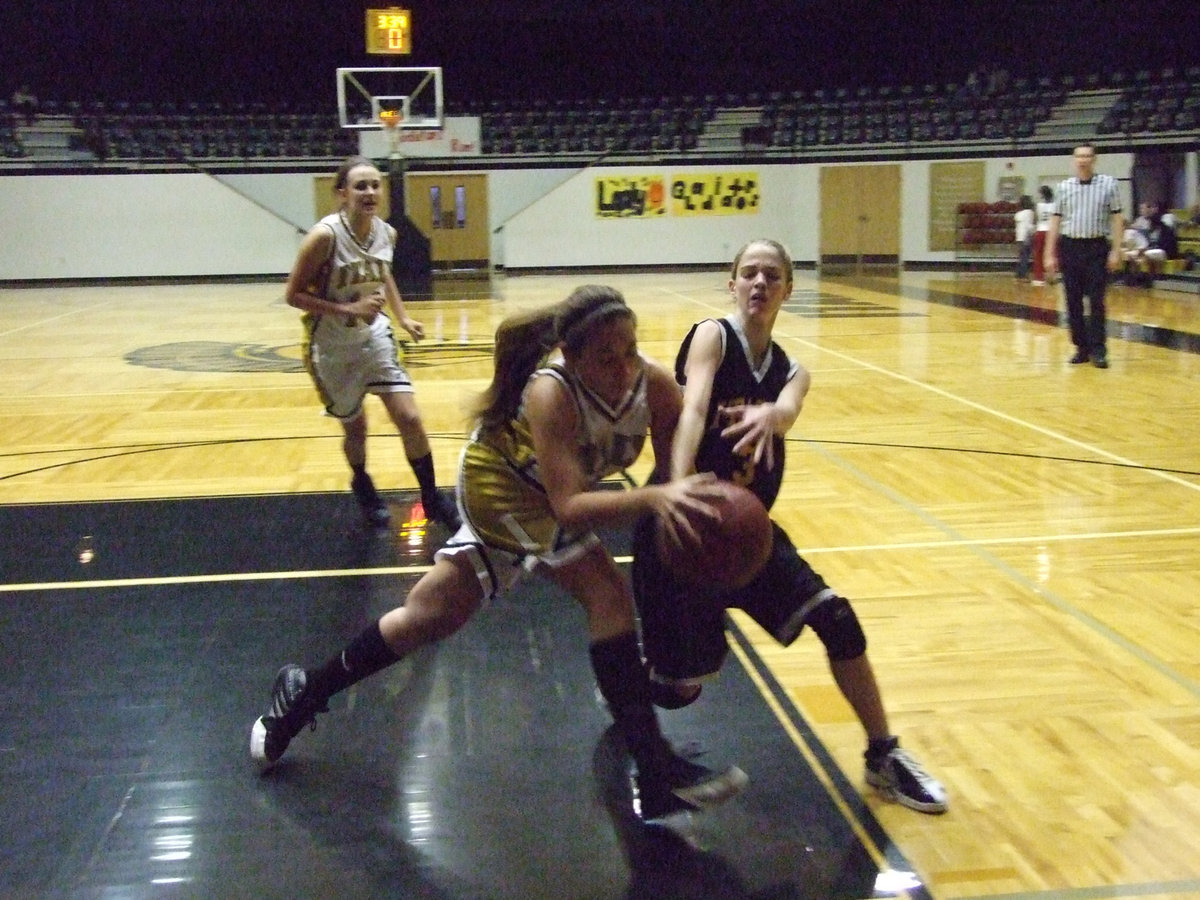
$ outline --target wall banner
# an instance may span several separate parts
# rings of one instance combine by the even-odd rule
[[[760,201],[759,180],[756,172],[728,172],[679,175],[674,176],[671,181],[671,214],[679,216],[746,214],[757,214]]]
[[[658,175],[642,176],[608,176],[595,178],[596,198],[596,216],[602,218],[651,218],[666,215],[664,176]]]

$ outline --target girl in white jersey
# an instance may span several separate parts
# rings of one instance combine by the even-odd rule
[[[633,599],[627,582],[592,529],[602,525],[630,523],[647,514],[659,515],[674,534],[697,536],[688,516],[715,516],[716,478],[709,473],[631,490],[596,490],[599,481],[635,461],[649,432],[657,466],[667,472],[670,444],[680,409],[680,393],[670,373],[638,352],[635,317],[618,291],[604,286],[583,286],[556,306],[510,317],[497,329],[494,378],[477,409],[475,431],[462,453],[458,487],[464,525],[436,555],[434,566],[413,588],[402,605],[385,614],[321,667],[284,666],[275,678],[271,711],[254,723],[250,754],[265,768],[277,761],[292,738],[324,708],[330,696],[391,664],[421,646],[445,638],[463,626],[482,605],[531,570],[547,576],[576,598],[585,610],[590,641],[590,660],[600,690],[637,767],[638,812],[646,819],[713,805],[739,792],[747,777],[736,766],[716,773],[676,755],[659,730],[635,631]]]
[[[363,402],[367,392],[377,394],[400,434],[408,460],[417,478],[426,515],[456,530],[460,522],[452,501],[438,492],[429,442],[414,398],[411,378],[398,361],[398,348],[392,328],[393,320],[416,341],[425,335],[422,324],[408,315],[390,271],[397,231],[376,215],[382,184],[381,172],[364,157],[348,157],[337,170],[334,187],[340,201],[339,210],[321,219],[304,238],[286,286],[286,301],[304,312],[304,361],[328,414],[338,419],[344,431],[343,451],[352,471],[351,486],[367,522],[376,528],[387,525],[389,513],[365,467],[367,423]]]

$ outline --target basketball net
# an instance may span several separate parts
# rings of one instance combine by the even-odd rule
[[[401,146],[401,131],[400,126],[403,120],[403,113],[398,110],[382,110],[379,115],[380,122],[389,142],[391,158],[397,158],[402,155]]]

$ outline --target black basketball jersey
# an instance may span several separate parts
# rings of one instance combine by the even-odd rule
[[[770,509],[780,489],[783,475],[785,442],[781,436],[774,437],[774,468],[768,468],[764,461],[756,466],[752,454],[735,455],[732,448],[737,441],[722,437],[720,433],[725,426],[718,413],[721,407],[774,402],[797,369],[782,349],[772,340],[761,366],[756,370],[752,364],[748,343],[732,316],[717,320],[722,329],[722,359],[716,372],[706,417],[706,425],[695,460],[697,472],[713,472],[719,477],[747,487]],[[677,355],[675,370],[676,379],[680,385],[686,384],[685,365],[698,323],[692,326]]]

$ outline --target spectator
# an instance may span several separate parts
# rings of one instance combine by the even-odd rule
[[[28,84],[23,84],[12,94],[11,103],[16,113],[24,118],[27,125],[33,124],[38,108],[38,100],[31,90]]]
[[[1146,285],[1150,286],[1155,275],[1159,274],[1164,270],[1166,261],[1178,258],[1178,244],[1175,228],[1168,221],[1167,214],[1162,213],[1160,204],[1154,204],[1147,236],[1147,247],[1145,251]]]
[[[1045,270],[1043,258],[1047,231],[1049,227],[1049,222],[1054,210],[1054,192],[1048,185],[1043,185],[1039,190],[1040,200],[1036,205],[1036,230],[1033,237],[1032,258],[1032,283],[1036,286],[1041,286],[1045,284]]]
[[[1023,280],[1028,279],[1030,272],[1031,254],[1035,229],[1035,216],[1033,199],[1028,195],[1021,195],[1019,202],[1019,209],[1014,214],[1014,227],[1015,239],[1018,245],[1018,260],[1016,274],[1016,279]]]
[[[1154,211],[1154,205],[1149,202],[1141,202],[1138,207],[1139,216],[1128,226],[1145,234],[1148,234],[1151,226],[1151,221]]]
[[[1131,226],[1124,230],[1121,248],[1123,263],[1123,279],[1126,284],[1132,285],[1137,281],[1145,253],[1148,247],[1148,239],[1143,231]]]

